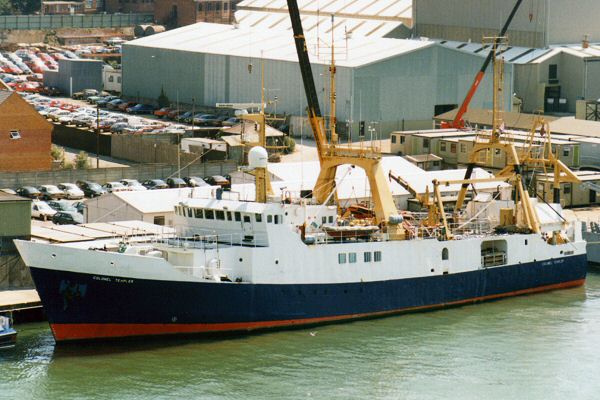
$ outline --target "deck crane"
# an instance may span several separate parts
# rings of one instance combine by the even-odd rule
[[[321,169],[313,193],[317,201],[322,204],[328,201],[330,195],[335,189],[335,180],[337,167],[346,164],[354,165],[364,169],[370,185],[374,206],[375,222],[380,225],[392,240],[405,240],[405,232],[401,222],[401,218],[397,210],[381,164],[381,154],[371,149],[346,147],[338,144],[334,129],[332,129],[331,142],[328,142],[325,130],[324,120],[320,110],[316,89],[299,11],[297,0],[287,0],[288,9],[291,21],[296,48],[308,106],[308,117],[316,143]],[[332,58],[330,70],[333,75],[336,69]]]
[[[474,80],[455,117],[452,122],[441,122],[441,128],[446,129],[450,128],[459,129],[464,128],[464,124],[463,116],[467,111],[471,101],[484,77],[486,70],[491,62],[494,55],[490,48],[490,50],[480,70],[476,75]],[[504,37],[512,21],[522,2],[522,0],[517,0],[517,1],[504,25],[501,30],[498,38]],[[499,44],[498,40],[495,45]]]

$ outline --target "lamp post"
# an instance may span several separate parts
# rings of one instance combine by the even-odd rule
[[[100,105],[96,104],[96,115],[97,119],[96,132],[96,168],[99,169],[99,158],[100,128],[100,121],[99,106]]]

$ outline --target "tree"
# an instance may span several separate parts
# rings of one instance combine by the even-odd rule
[[[0,15],[8,15],[12,14],[12,5],[10,1],[11,0],[0,0]]]
[[[11,0],[13,7],[14,11],[21,14],[32,14],[36,12],[40,11],[41,2],[38,0]]]
[[[89,168],[89,160],[88,155],[86,152],[82,151],[77,154],[77,155],[75,159],[75,168],[78,169],[85,169]]]
[[[161,91],[159,96],[157,100],[160,108],[167,107],[171,104],[170,103],[169,99],[166,95],[163,87],[161,87]]]

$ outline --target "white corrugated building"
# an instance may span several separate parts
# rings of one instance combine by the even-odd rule
[[[297,56],[286,12],[261,6],[261,10],[240,10],[240,22],[236,25],[199,23],[132,41],[123,45],[123,94],[129,98],[155,100],[163,89],[171,101],[178,99],[181,103],[213,106],[217,103],[251,103],[260,100],[260,65],[264,59],[266,93],[270,112],[303,115],[306,107],[305,93],[297,61]],[[386,37],[406,24],[400,18],[384,15],[394,4],[407,3],[384,1],[382,7],[371,0],[356,0],[353,4],[352,13],[342,12],[335,20],[337,79],[337,117],[341,124],[353,121],[353,133],[356,138],[358,121],[375,121],[374,129],[384,136],[393,130],[430,128],[432,116],[460,105],[482,63],[480,56],[450,49],[430,40],[409,40]],[[316,17],[316,10],[305,10],[303,17],[316,86],[323,115],[329,115],[329,73],[330,13],[336,4],[349,3],[336,0],[321,6],[330,11]],[[473,101],[473,107],[491,108],[491,76],[487,75]],[[505,82],[507,94],[512,91],[512,67],[507,65]],[[404,16],[408,11],[401,9],[392,13]],[[252,13],[264,13],[263,18],[258,18]],[[505,109],[510,109],[509,98]],[[317,4],[306,1],[301,4]]]

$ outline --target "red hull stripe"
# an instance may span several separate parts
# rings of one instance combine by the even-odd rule
[[[449,306],[453,306],[507,297],[558,289],[576,287],[584,284],[585,279],[581,279],[557,284],[486,296],[433,305],[410,307],[397,310],[369,313],[301,319],[248,322],[181,324],[166,324],[158,323],[136,324],[99,323],[65,324],[55,323],[50,325],[56,341],[63,341],[123,337],[194,333],[247,331],[262,329],[295,326],[364,318],[376,316],[382,316],[397,313],[439,308]]]

